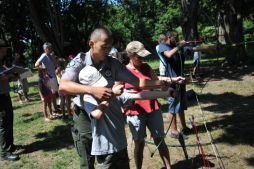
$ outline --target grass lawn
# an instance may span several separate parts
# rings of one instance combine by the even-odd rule
[[[204,61],[211,65],[204,65],[201,70],[204,74],[204,80],[212,76],[212,80],[208,82],[204,89],[200,92],[203,84],[187,85],[187,89],[193,89],[198,93],[203,112],[202,116],[200,109],[195,100],[190,100],[188,109],[186,112],[186,120],[189,124],[189,118],[193,115],[198,126],[200,139],[203,144],[210,141],[204,128],[203,122],[203,114],[208,127],[211,132],[219,152],[226,168],[247,169],[254,168],[254,137],[253,133],[254,127],[253,114],[254,106],[253,102],[254,98],[254,91],[253,66],[231,67],[223,66],[213,75],[211,74],[215,68],[214,64],[210,63],[211,60]],[[15,144],[25,146],[16,153],[20,154],[21,160],[14,162],[0,161],[0,169],[35,169],[33,168],[68,169],[79,168],[79,159],[73,144],[70,131],[71,121],[65,121],[60,118],[46,124],[43,120],[42,108],[37,88],[37,73],[35,76],[29,79],[30,87],[29,95],[31,99],[31,102],[20,105],[16,94],[11,93],[13,104],[15,117],[14,122],[14,134]],[[171,159],[171,162],[175,168],[187,169],[202,168],[202,162],[199,157],[198,147],[187,147],[187,151],[190,159],[186,161],[181,147],[169,147]],[[154,145],[145,144],[143,169],[159,169],[164,166],[157,151],[152,159],[150,156],[151,152],[155,149]],[[133,154],[134,145],[128,128],[126,128],[128,143],[128,148],[131,168],[135,168]],[[219,168],[217,161],[210,145],[203,147],[208,159],[215,168]],[[170,123],[167,114],[167,103],[166,99],[159,99],[162,106],[165,131]],[[186,144],[196,144],[196,139],[195,135],[190,135],[188,140],[186,140]],[[179,144],[177,140],[170,138],[168,134],[165,139],[167,144]],[[158,67],[158,62],[149,62],[154,69]],[[148,141],[152,140],[148,131]]]

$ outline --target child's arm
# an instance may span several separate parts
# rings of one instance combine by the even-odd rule
[[[109,101],[103,101],[91,112],[91,116],[96,119],[100,119],[104,114],[106,111],[106,110],[109,105]],[[115,95],[117,96],[122,94],[123,93],[124,85],[121,84],[121,83],[117,83],[113,86],[112,90],[114,94]]]
[[[92,111],[91,114],[92,117],[98,120],[99,119],[103,116],[106,111],[107,107],[108,107],[109,103],[108,101],[102,101],[95,110]]]
[[[185,78],[181,76],[176,77],[172,77],[158,76],[159,80],[167,81],[168,82],[172,82],[170,83],[174,82],[178,84],[183,84],[185,80]]]
[[[174,89],[172,88],[168,88],[168,90],[166,91],[146,91],[139,93],[133,94],[133,95],[132,99],[135,100],[148,100],[160,98],[172,96],[173,98],[175,95],[176,94]]]
[[[91,116],[96,119],[100,119],[106,111],[106,110],[109,105],[109,101],[102,101],[98,106],[96,109],[91,112]],[[117,96],[122,94],[123,93],[124,85],[123,85],[120,83],[116,84],[115,84],[112,89],[112,90],[114,94],[115,95]]]

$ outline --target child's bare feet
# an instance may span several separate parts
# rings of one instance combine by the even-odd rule
[[[50,122],[51,120],[48,118],[44,118],[45,123],[46,122]]]
[[[55,117],[59,116],[55,113],[52,113],[53,118],[54,117]]]
[[[56,118],[57,117],[52,114],[50,116],[51,121],[52,120]]]

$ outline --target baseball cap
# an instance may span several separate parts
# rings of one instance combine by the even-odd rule
[[[79,79],[80,83],[92,86],[103,87],[107,86],[108,84],[107,80],[106,80],[102,75],[95,67],[91,66],[90,67],[89,65],[85,67],[80,71],[79,75]]]
[[[71,54],[67,56],[69,57],[67,58],[74,58],[76,56]]]
[[[133,41],[129,43],[126,48],[126,52],[129,53],[136,54],[141,57],[145,57],[151,54],[148,50],[145,49],[143,44],[141,42],[137,41]]]
[[[7,45],[5,41],[1,39],[0,40],[0,47],[9,47],[11,46]]]

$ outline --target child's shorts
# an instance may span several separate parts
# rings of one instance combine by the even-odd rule
[[[58,89],[58,95],[61,97],[66,96],[65,92],[59,91]]]
[[[54,97],[52,96],[54,95],[50,94],[46,96],[44,96],[42,97],[46,100],[51,99]]]
[[[51,90],[51,92],[55,94],[57,91],[58,93],[58,85],[57,78],[50,78],[49,85],[51,86],[49,86]]]

